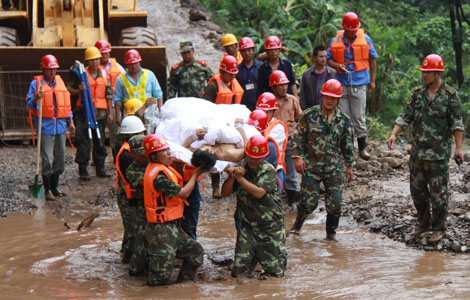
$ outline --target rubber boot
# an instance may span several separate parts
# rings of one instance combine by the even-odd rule
[[[55,200],[55,198],[53,194],[51,192],[51,176],[42,176],[44,189],[45,195],[46,200]]]
[[[177,279],[176,283],[180,283],[188,281],[194,281],[195,277],[196,279],[197,271],[198,267],[192,265],[185,260],[182,265]]]
[[[338,226],[340,217],[340,213],[336,213],[332,214],[331,213],[327,213],[326,226],[326,239],[328,240],[337,241],[335,237],[336,235],[336,229]]]
[[[211,173],[212,190],[212,196],[217,199],[221,198],[220,189],[220,174],[218,173]]]
[[[289,231],[289,234],[294,234],[299,235],[299,233],[304,222],[308,216],[309,215],[299,213],[299,211],[297,211],[297,215],[294,223],[292,227]]]
[[[81,180],[88,181],[90,180],[90,176],[87,169],[88,165],[86,164],[80,164],[79,167],[79,175]]]
[[[361,137],[363,138],[357,138],[358,146],[359,150],[359,154],[361,158],[365,160],[369,160],[370,159],[370,155],[366,150],[366,137]]]
[[[97,177],[101,177],[104,178],[111,177],[111,175],[107,174],[104,167],[96,167],[96,173]]]
[[[51,177],[51,191],[54,196],[58,197],[65,196],[66,194],[62,192],[58,189],[60,175],[58,174],[53,174]]]
[[[293,190],[286,190],[288,205],[289,207],[293,207],[295,206],[295,202],[297,191]]]

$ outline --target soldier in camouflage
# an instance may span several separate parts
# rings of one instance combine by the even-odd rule
[[[139,276],[144,274],[147,264],[147,253],[146,230],[147,221],[144,203],[143,180],[148,163],[148,157],[144,155],[143,141],[145,140],[146,136],[141,134],[142,135],[135,135],[129,139],[130,153],[135,160],[127,167],[126,176],[131,186],[135,191],[134,193],[135,197],[134,201],[136,206],[134,210],[132,210],[133,215],[130,223],[133,228],[131,231],[133,232],[133,240],[132,253],[129,265],[129,276]]]
[[[461,105],[456,90],[444,83],[441,78],[442,71],[444,71],[444,61],[439,55],[431,54],[426,57],[421,65],[422,77],[425,85],[414,88],[411,96],[401,114],[396,120],[390,137],[387,142],[390,149],[395,142],[397,134],[411,125],[411,138],[412,149],[409,163],[410,171],[410,192],[417,212],[418,222],[414,232],[415,236],[432,230],[432,234],[428,241],[435,244],[445,236],[448,199],[448,190],[449,172],[448,161],[451,155],[452,137],[454,135],[456,147],[454,158],[457,163],[463,162],[462,146],[464,126],[463,126]]]
[[[352,134],[349,118],[337,108],[338,102],[342,94],[341,82],[331,78],[323,86],[321,91],[322,97],[321,106],[313,106],[303,112],[292,136],[292,155],[295,159],[296,170],[302,175],[302,179],[299,202],[297,206],[297,216],[294,224],[289,233],[298,234],[307,216],[317,208],[320,191],[320,183],[323,182],[325,189],[325,205],[327,213],[326,227],[327,239],[335,241],[336,229],[339,223],[342,203],[342,192],[344,184],[341,160],[342,154],[346,168],[346,176],[349,182],[353,179],[352,165],[354,161],[354,154]]]
[[[262,136],[257,135],[250,138],[245,148],[247,156],[245,166],[230,167],[225,170],[229,176],[222,186],[222,196],[226,197],[235,192],[237,197],[237,206],[240,210],[241,226],[237,238],[234,262],[232,268],[232,276],[236,277],[241,275],[250,276],[258,261],[267,275],[278,277],[283,276],[286,268],[287,260],[287,253],[285,245],[286,237],[284,222],[285,215],[283,210],[277,183],[277,174],[275,168],[263,159],[269,153],[267,140]]]
[[[194,52],[193,43],[190,41],[185,41],[180,43],[180,52],[183,60],[171,68],[168,87],[168,98],[181,97],[201,97],[201,94],[207,83],[214,74],[212,70],[207,66],[207,62],[194,59]]]

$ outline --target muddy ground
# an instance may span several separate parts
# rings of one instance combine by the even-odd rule
[[[367,162],[359,158],[354,168],[355,180],[345,186],[344,195],[343,218],[348,218],[372,232],[385,235],[394,240],[408,244],[413,247],[431,251],[470,252],[470,215],[468,197],[470,189],[469,177],[470,169],[468,164],[464,163],[459,170],[454,162],[450,161],[449,209],[447,237],[435,246],[426,242],[430,235],[424,235],[418,238],[412,238],[411,233],[416,223],[415,212],[409,192],[407,163],[409,156],[409,146],[399,147],[392,151],[386,149],[386,144],[371,142],[368,147],[372,154],[372,159]],[[66,170],[61,179],[61,190],[69,195],[54,201],[45,201],[45,208],[52,211],[63,222],[78,222],[80,218],[86,218],[85,214],[69,214],[78,207],[85,207],[92,212],[119,214],[115,199],[114,178],[94,178],[94,169],[90,165],[89,170],[93,177],[90,182],[79,181],[77,165],[73,161],[74,153],[68,146],[66,158]],[[33,183],[35,166],[35,148],[28,146],[3,147],[0,150],[0,167],[3,171],[0,175],[0,216],[5,217],[11,212],[33,213],[38,207],[28,194],[28,184]],[[214,201],[211,197],[210,179],[206,178],[205,182],[206,188],[203,192],[203,201],[207,203]],[[106,167],[110,174],[116,172],[109,154]],[[202,205],[205,211],[200,214],[212,214],[210,205]],[[319,212],[323,211],[324,206],[320,205]]]

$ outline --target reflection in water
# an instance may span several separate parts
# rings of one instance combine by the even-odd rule
[[[2,299],[103,299],[146,299],[156,297],[170,299],[235,299],[386,299],[439,298],[465,299],[470,297],[469,277],[470,263],[465,255],[452,255],[414,250],[380,236],[368,233],[342,221],[337,233],[338,243],[325,241],[325,213],[316,213],[307,220],[299,236],[288,236],[287,241],[289,259],[285,277],[260,280],[256,278],[234,279],[230,277],[230,261],[233,257],[235,238],[233,219],[234,202],[225,199],[215,202],[204,202],[198,237],[205,250],[205,261],[199,273],[199,281],[195,283],[185,283],[168,287],[150,288],[145,286],[145,278],[128,278],[126,265],[120,263],[120,239],[122,235],[121,222],[115,213],[102,214],[91,226],[81,231],[67,230],[55,216],[45,210],[39,210],[34,216],[12,215],[0,221],[0,276]],[[79,219],[91,213],[83,208],[76,208],[71,223],[79,223]],[[286,224],[290,228],[295,213],[288,213]]]

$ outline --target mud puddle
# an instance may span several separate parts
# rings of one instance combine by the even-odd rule
[[[219,201],[204,200],[199,231],[199,241],[205,249],[205,261],[199,272],[197,282],[158,288],[145,287],[145,278],[129,278],[126,265],[120,263],[120,240],[122,236],[122,227],[115,208],[102,210],[91,226],[80,231],[66,229],[62,221],[49,211],[44,211],[40,206],[33,216],[14,214],[0,221],[0,288],[4,299],[173,299],[192,299],[196,298],[213,299],[346,299],[367,298],[382,299],[427,298],[425,297],[464,299],[470,297],[470,288],[467,283],[470,276],[470,262],[465,255],[418,251],[382,236],[371,234],[342,219],[338,233],[339,243],[324,241],[325,213],[317,213],[308,219],[300,235],[287,237],[289,258],[285,278],[262,278],[257,271],[255,277],[238,280],[230,278],[230,267],[235,239],[233,217],[234,199],[223,199]],[[80,217],[96,211],[86,211],[85,207],[76,210],[70,209],[67,218],[69,225],[78,225]],[[286,223],[288,227],[293,223],[294,213],[289,212]]]

